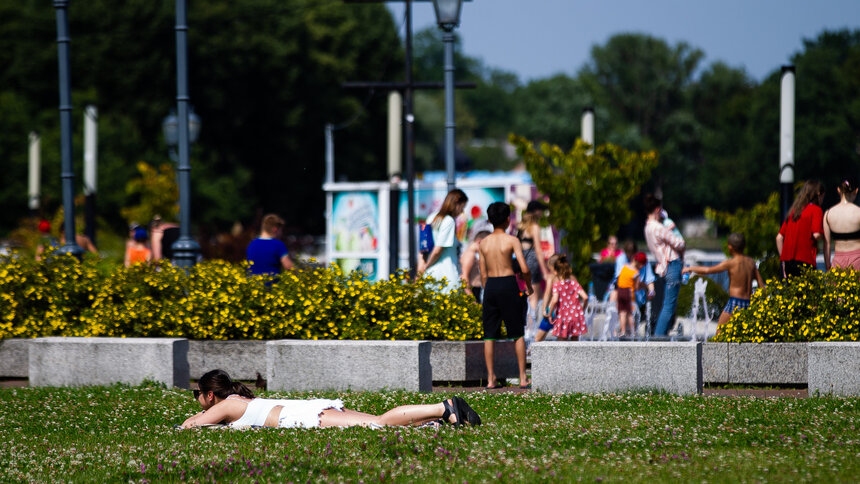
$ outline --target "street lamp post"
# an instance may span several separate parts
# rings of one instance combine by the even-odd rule
[[[780,220],[784,220],[790,208],[793,198],[794,172],[794,140],[795,96],[795,67],[791,65],[786,65],[781,67],[781,93],[780,116],[780,169],[779,173],[780,189]]]
[[[67,7],[69,1],[55,0],[54,5],[56,12],[58,55],[60,111],[61,133],[61,175],[64,212],[64,225],[65,243],[63,247],[59,248],[58,252],[71,254],[79,258],[83,256],[83,250],[76,242],[74,208],[74,190],[73,186],[74,174],[72,163],[72,129],[69,49],[70,39],[68,31]]]
[[[455,136],[454,103],[454,58],[453,54],[454,44],[454,38],[453,29],[459,25],[462,0],[433,0],[434,8],[438,25],[443,31],[443,41],[445,46],[444,55],[445,113],[445,162],[447,178],[447,187],[449,191],[455,188],[454,140]]]
[[[178,147],[179,163],[178,167],[180,200],[180,237],[172,246],[174,253],[174,262],[178,266],[188,268],[194,265],[200,252],[200,246],[190,235],[190,178],[189,145],[189,102],[187,72],[187,39],[186,0],[176,0],[176,24],[175,28],[177,65],[177,94],[178,134]]]

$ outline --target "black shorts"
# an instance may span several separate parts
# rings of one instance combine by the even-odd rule
[[[484,340],[495,340],[501,338],[501,325],[504,320],[507,337],[515,339],[523,336],[526,322],[527,301],[525,296],[521,294],[515,276],[508,276],[504,277],[492,277],[488,278],[484,288],[482,309]]]
[[[815,268],[810,264],[795,260],[789,261],[781,261],[781,274],[783,279],[787,279],[791,277],[801,276],[806,270]]]

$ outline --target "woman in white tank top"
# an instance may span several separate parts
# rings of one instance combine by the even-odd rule
[[[373,415],[344,408],[342,401],[325,399],[297,400],[256,398],[251,390],[241,382],[234,382],[224,370],[212,370],[201,377],[193,394],[204,410],[182,422],[182,428],[221,423],[236,427],[255,426],[289,428],[293,427],[310,428],[318,427],[381,426],[417,426],[440,420],[458,426],[462,424],[481,425],[480,416],[459,396],[437,404],[409,405],[398,406],[380,415]]]

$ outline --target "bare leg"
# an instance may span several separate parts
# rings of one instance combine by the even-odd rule
[[[495,341],[491,340],[484,340],[484,350],[485,362],[488,374],[487,381],[487,388],[494,388],[497,384],[496,377],[494,371],[494,349]]]
[[[535,337],[535,342],[539,342],[544,341],[548,332],[540,329],[538,329],[538,330]]]
[[[529,384],[526,373],[526,347],[524,338],[520,336],[515,342],[515,350],[518,362],[519,369],[520,375],[520,386],[525,386]]]
[[[724,327],[723,325],[727,323],[731,318],[732,314],[728,313],[724,311],[724,312],[721,313],[718,323],[718,327],[716,331],[715,336],[720,334],[720,330]]]
[[[341,411],[332,408],[324,410],[320,415],[320,427],[334,427],[367,426],[374,424],[384,426],[401,426],[418,425],[441,418],[445,411],[443,403],[438,404],[406,405],[396,407],[378,416],[348,409]],[[453,415],[449,418],[449,422],[454,423],[456,419]]]

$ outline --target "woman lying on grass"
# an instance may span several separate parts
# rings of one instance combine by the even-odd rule
[[[458,426],[464,424],[481,425],[480,416],[459,396],[437,404],[409,405],[399,406],[378,416],[344,408],[342,401],[338,399],[289,400],[256,398],[251,390],[240,382],[234,382],[226,372],[216,369],[204,374],[198,382],[198,388],[193,394],[204,410],[182,422],[182,429],[209,424],[227,424],[233,427],[256,426],[283,428],[301,427],[306,428],[363,426],[367,427],[388,426],[418,426],[432,423],[440,420]]]

